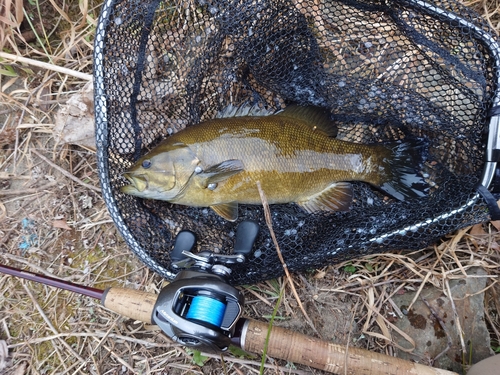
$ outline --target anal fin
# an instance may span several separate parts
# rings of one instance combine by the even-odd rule
[[[322,191],[310,197],[307,201],[295,202],[308,213],[314,213],[320,211],[348,211],[350,210],[353,197],[352,184],[345,182],[338,182],[330,185]]]
[[[237,220],[238,216],[238,203],[236,202],[231,202],[227,203],[224,203],[211,206],[209,207],[214,211],[220,216],[229,221],[233,222]]]

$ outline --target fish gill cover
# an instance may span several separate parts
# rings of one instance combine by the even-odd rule
[[[214,118],[228,107],[249,103],[273,112],[295,103],[327,108],[338,131],[336,139],[365,144],[422,138],[430,142],[423,173],[430,187],[429,195],[414,200],[398,201],[361,182],[353,183],[353,203],[350,211],[308,214],[295,204],[271,205],[273,227],[289,270],[296,271],[335,263],[363,255],[401,249],[420,249],[461,227],[488,220],[490,216],[488,206],[475,189],[483,174],[490,108],[494,105],[497,88],[496,53],[491,45],[496,42],[487,24],[472,11],[452,0],[429,2],[415,0],[401,1],[354,0],[310,1],[295,0],[183,1],[108,0],[103,6],[95,41],[95,92],[98,163],[104,197],[115,223],[131,249],[146,265],[166,278],[174,277],[169,254],[176,233],[183,228],[194,231],[198,238],[198,249],[226,253],[232,250],[236,225],[243,220],[253,219],[262,227],[253,253],[244,265],[232,265],[231,282],[237,284],[251,283],[280,275],[283,271],[264,220],[262,206],[240,205],[237,222],[226,221],[208,208],[195,208],[126,195],[119,190],[128,183],[122,174],[162,140],[191,125]]]

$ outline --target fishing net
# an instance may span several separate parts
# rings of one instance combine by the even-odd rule
[[[257,221],[261,229],[252,254],[244,265],[233,265],[230,281],[235,284],[251,283],[281,275],[283,270],[265,222],[262,206],[240,205],[238,221],[229,223],[208,208],[195,208],[125,195],[118,189],[127,183],[122,173],[163,139],[188,126],[213,118],[231,104],[251,103],[270,110],[281,109],[291,104],[310,105],[328,108],[338,131],[337,139],[363,143],[385,142],[416,137],[428,138],[430,145],[423,171],[432,189],[427,197],[405,202],[394,200],[364,183],[354,183],[354,202],[350,211],[308,214],[294,204],[271,205],[272,225],[288,268],[295,271],[332,264],[363,255],[402,249],[420,249],[459,228],[488,220],[496,214],[496,202],[489,190],[493,184],[498,153],[498,82],[499,46],[488,25],[477,14],[455,1],[387,0],[276,0],[200,1],[107,0],[103,6],[95,40],[95,103],[98,165],[103,194],[111,215],[130,248],[148,267],[168,279],[176,275],[169,256],[175,236],[180,229],[194,230],[198,238],[197,251],[208,250],[223,254],[232,252],[235,229],[239,222],[249,219]]]

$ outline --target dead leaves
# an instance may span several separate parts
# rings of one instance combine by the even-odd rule
[[[92,82],[89,82],[77,93],[73,95],[57,114],[55,124],[54,135],[57,140],[62,143],[66,143],[75,144],[88,150],[94,152],[96,148],[95,142],[94,119],[93,92]]]
[[[54,228],[58,228],[67,230],[71,230],[72,228],[67,224],[66,220],[62,219],[58,220],[53,220],[52,225]]]

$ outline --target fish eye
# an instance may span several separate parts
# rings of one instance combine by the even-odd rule
[[[142,167],[146,169],[150,168],[152,164],[151,161],[152,160],[146,159],[142,162]]]

